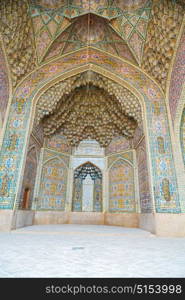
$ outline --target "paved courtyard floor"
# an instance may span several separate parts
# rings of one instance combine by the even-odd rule
[[[110,226],[82,225],[43,225],[41,226],[31,226],[16,230],[9,233],[0,232],[0,246],[1,250],[0,263],[0,277],[86,277],[185,277],[185,238],[160,238],[140,229],[135,229]]]

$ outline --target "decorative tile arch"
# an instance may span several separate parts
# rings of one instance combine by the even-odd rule
[[[148,162],[146,149],[146,145],[145,138],[143,138],[143,139],[139,145],[136,149],[137,168],[138,182],[139,193],[140,203],[140,207],[141,213],[147,213],[152,212],[153,208],[153,204],[151,198],[150,190],[150,186],[148,170]]]
[[[179,105],[182,92],[185,81],[185,74],[184,70],[185,66],[185,21],[184,19],[184,24],[182,27],[182,33],[180,38],[178,47],[176,53],[173,65],[172,70],[170,74],[170,80],[168,94],[170,111],[173,124],[174,126],[176,115],[177,113],[178,115],[178,107]]]
[[[95,212],[101,212],[102,210],[102,204],[103,200],[102,196],[102,171],[95,165],[92,162],[88,161],[77,167],[74,171],[73,189],[72,206],[72,211],[76,211],[79,212],[83,211],[83,194],[84,190],[83,188],[85,180],[86,179],[88,175],[90,175],[92,182],[92,194],[89,198],[92,196],[92,203],[88,203],[92,206],[92,211]]]
[[[22,186],[21,191],[20,199],[19,208],[22,208],[22,206],[24,198],[24,192],[28,187],[30,192],[29,195],[29,199],[28,208],[31,208],[33,200],[34,194],[35,185],[37,169],[38,165],[38,151],[35,145],[31,145],[31,147],[29,147],[26,159],[25,169],[24,170]]]
[[[117,213],[122,212],[136,212],[135,193],[135,189],[134,170],[133,165],[129,162],[123,159],[117,159],[117,160],[113,162],[109,169],[109,212],[113,212]]]
[[[65,166],[63,167],[68,168],[68,166],[66,162],[65,163],[64,159],[61,158],[57,155],[56,155],[52,156],[52,157],[47,159],[43,161],[43,165],[45,165],[49,163],[50,161],[57,160],[61,161],[61,163]]]
[[[169,102],[170,111],[174,132],[172,132],[174,148],[176,153],[175,160],[177,176],[179,193],[179,197],[181,205],[182,212],[185,212],[185,175],[184,168],[182,168],[184,160],[183,158],[182,143],[182,129],[183,110],[185,106],[185,74],[184,70],[185,66],[185,19],[184,19],[179,35],[179,41],[177,49],[174,58],[173,65],[171,71],[169,79],[170,79],[168,90],[167,98]]]
[[[184,149],[185,145],[184,140],[184,125],[185,105],[185,83],[184,83],[181,94],[180,99],[178,102],[177,109],[174,122],[174,146],[176,153],[176,166],[178,182],[179,191],[182,210],[182,212],[185,212],[185,200],[184,202],[185,196],[185,154]],[[184,164],[184,169],[183,167]]]
[[[4,122],[9,99],[10,87],[9,79],[8,77],[9,73],[6,62],[5,56],[3,50],[3,49],[1,46],[1,40],[0,43],[0,110],[1,118],[0,131],[2,127]]]
[[[0,111],[0,133],[1,131],[3,126],[3,122],[2,113]]]
[[[79,51],[66,55],[39,68],[28,76],[21,83],[17,88],[14,94],[8,120],[2,148],[1,159],[1,168],[0,175],[1,179],[0,186],[0,208],[7,208],[11,209],[19,198],[18,189],[21,173],[24,166],[24,158],[28,137],[33,121],[34,115],[35,103],[41,94],[48,86],[89,69],[108,77],[120,84],[127,87],[139,96],[144,108],[144,126],[146,134],[149,159],[149,165],[151,170],[152,190],[155,200],[156,212],[180,213],[180,208],[176,178],[172,151],[167,112],[163,93],[157,83],[138,68],[122,59],[117,58],[107,54],[102,51],[89,48],[84,50]],[[17,146],[14,151],[7,150],[7,147],[11,133],[15,128],[18,135]],[[168,178],[169,182],[171,201],[166,201],[163,195],[162,184],[164,178]],[[157,147],[157,136],[163,137],[168,149],[165,154],[159,154]]]
[[[59,157],[55,157],[48,160],[43,164],[40,185],[37,207],[38,210],[48,210],[52,209],[53,210],[60,210],[64,211],[65,209],[66,194],[67,186],[67,168],[64,162]]]
[[[182,148],[183,141],[182,140],[183,136],[182,132],[182,128],[184,123],[185,105],[185,82],[184,85],[183,84],[181,95],[178,103],[177,108],[176,114],[174,122],[174,134],[176,138],[177,147],[180,148],[181,148],[181,156],[184,161],[184,158]],[[185,161],[184,162],[185,164]]]
[[[130,153],[128,153],[132,155],[132,157],[131,155],[132,159],[129,159],[125,153],[121,155],[117,155],[113,156],[114,157],[110,160],[108,160],[108,169],[112,169],[111,168],[114,164],[115,163],[120,160],[123,160],[124,161],[132,167],[134,167],[133,156],[134,155]]]
[[[185,108],[184,108],[181,119],[180,134],[181,148],[184,164],[185,167]]]

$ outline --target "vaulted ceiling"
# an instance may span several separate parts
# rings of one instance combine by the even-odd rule
[[[165,90],[170,67],[181,26],[185,9],[183,0],[71,0],[1,0],[0,11],[0,29],[2,36],[11,71],[11,77],[14,88],[21,79],[39,65],[67,53],[83,48],[94,47],[127,60],[143,69],[157,81],[161,86]]]
[[[137,63],[141,63],[143,48],[146,39],[147,25],[150,17],[151,7],[151,1],[110,1],[106,0],[98,1],[85,1],[81,0],[67,1],[32,1],[30,7],[30,14],[32,17],[34,28],[37,52],[39,62],[43,61],[47,51],[47,56],[51,57],[60,54],[87,46],[94,46],[99,47],[106,51],[131,60],[133,62],[132,53],[135,58]],[[67,43],[67,46],[64,47],[63,43]],[[82,40],[82,35],[85,38]],[[53,41],[55,41],[53,46]]]
[[[119,12],[119,9],[124,10],[133,10],[141,7],[148,1],[146,0],[123,0],[125,1],[119,0],[66,0],[32,0],[32,2],[42,6],[42,7],[54,9],[58,8],[63,7],[67,8],[69,11],[71,16],[72,16],[77,13],[80,14],[89,12],[89,11],[102,14],[108,17],[112,17],[113,16]]]
[[[102,147],[106,147],[115,136],[124,136],[128,138],[133,138],[136,128],[141,125],[142,121],[141,108],[138,100],[128,89],[124,88],[110,80],[91,71],[89,71],[76,76],[74,76],[65,81],[60,82],[50,88],[41,96],[37,105],[36,114],[36,124],[42,123],[45,136],[50,136],[58,132],[67,137],[68,141],[71,146],[77,146],[79,142],[85,139],[96,139]]]
[[[86,47],[91,46],[96,48],[101,49],[114,55],[117,55],[126,59],[130,61],[135,64],[137,64],[137,61],[128,46],[126,42],[109,26],[109,22],[105,19],[95,15],[91,14],[87,14],[77,18],[74,18],[71,25],[67,27],[49,47],[46,52],[43,59],[45,61],[54,57],[80,49]]]
[[[179,0],[42,0],[0,0],[0,34],[9,66],[12,85],[14,90],[26,75],[50,61],[81,49],[99,49],[104,53],[116,56],[136,66],[156,80],[165,93],[166,91],[168,78],[179,37],[185,11],[185,0]],[[96,74],[89,72],[85,78],[83,73],[80,77],[72,77],[67,81],[55,85],[44,93],[37,106],[36,123],[42,122],[45,135],[51,135],[59,130],[68,138],[70,145],[76,145],[83,139],[88,137],[98,140],[102,146],[107,146],[113,137],[122,135],[132,139],[137,126],[141,127],[141,109],[137,99],[131,92]],[[89,99],[93,99],[94,103]],[[94,126],[90,125],[94,122]]]

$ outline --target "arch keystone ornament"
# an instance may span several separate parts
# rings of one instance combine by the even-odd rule
[[[0,178],[5,178],[6,180],[0,182],[0,192],[4,187],[4,181],[8,187],[9,195],[1,193],[0,204],[0,208],[12,210],[18,207],[20,199],[20,192],[22,180],[22,173],[24,169],[29,137],[34,121],[35,116],[38,116],[37,106],[48,89],[59,83],[73,82],[73,77],[89,70],[93,71],[113,84],[109,91],[114,90],[114,84],[127,89],[137,98],[140,103],[142,110],[142,119],[144,123],[144,132],[146,137],[146,141],[150,174],[149,173],[153,208],[153,214],[144,215],[140,214],[140,226],[159,234],[164,232],[156,226],[161,222],[158,216],[160,214],[170,219],[170,215],[180,213],[181,209],[179,199],[171,142],[169,131],[169,125],[164,95],[158,84],[137,67],[130,63],[124,60],[91,47],[86,48],[63,56],[44,65],[26,77],[17,87],[13,95],[1,152],[0,163],[1,167],[0,172]],[[16,130],[19,146],[14,149],[8,149],[10,135]],[[162,183],[165,178],[169,183],[170,201],[166,201],[164,197],[164,188],[162,188]],[[164,144],[168,146],[163,154],[160,154],[158,150],[158,137],[163,138]],[[146,225],[145,218],[154,218],[153,227]],[[168,231],[169,235],[173,226],[171,224]],[[12,158],[11,162],[6,159],[11,156]]]

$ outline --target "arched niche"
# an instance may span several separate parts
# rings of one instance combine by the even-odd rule
[[[185,165],[185,109],[184,107],[181,118],[180,133],[180,139],[181,147],[182,155],[184,163],[184,167]]]
[[[119,159],[115,161],[109,169],[109,212],[113,213],[130,212],[136,212],[135,190],[134,173],[134,169],[132,165],[127,161],[123,159]]]
[[[0,42],[0,84],[0,147],[1,145],[1,136],[3,133],[3,126],[5,123],[6,115],[8,106],[9,98],[9,94],[11,94],[11,85],[9,81],[9,72],[7,64],[6,59],[1,42],[0,40]]]
[[[61,159],[57,158],[52,158],[47,161],[43,164],[42,169],[38,199],[37,207],[35,207],[39,210],[59,210],[64,211],[65,209],[66,194],[67,184],[67,168],[65,164]]]
[[[137,168],[138,174],[138,185],[139,191],[140,207],[141,213],[151,213],[153,209],[153,205],[150,192],[150,183],[149,178],[148,165],[147,156],[145,139],[142,140],[142,141],[136,149]]]
[[[72,211],[81,212],[101,212],[102,210],[102,173],[100,169],[96,166],[90,162],[86,162],[78,167],[74,170],[73,189],[72,204]]]
[[[26,159],[25,167],[23,177],[23,179],[21,191],[21,197],[20,195],[21,200],[19,204],[19,208],[22,209],[30,209],[32,205],[34,194],[35,185],[36,181],[36,176],[38,164],[38,155],[37,150],[35,146],[32,146],[28,151]]]
[[[0,135],[2,130],[3,124],[2,117],[2,113],[0,111]]]
[[[185,201],[184,203],[185,195],[185,168],[183,168],[184,162],[184,117],[185,97],[185,85],[184,83],[181,93],[180,99],[177,106],[177,111],[175,116],[174,125],[174,133],[173,131],[174,137],[174,145],[175,153],[174,157],[176,165],[178,184],[179,192],[180,196],[180,200],[182,212],[185,212]]]

